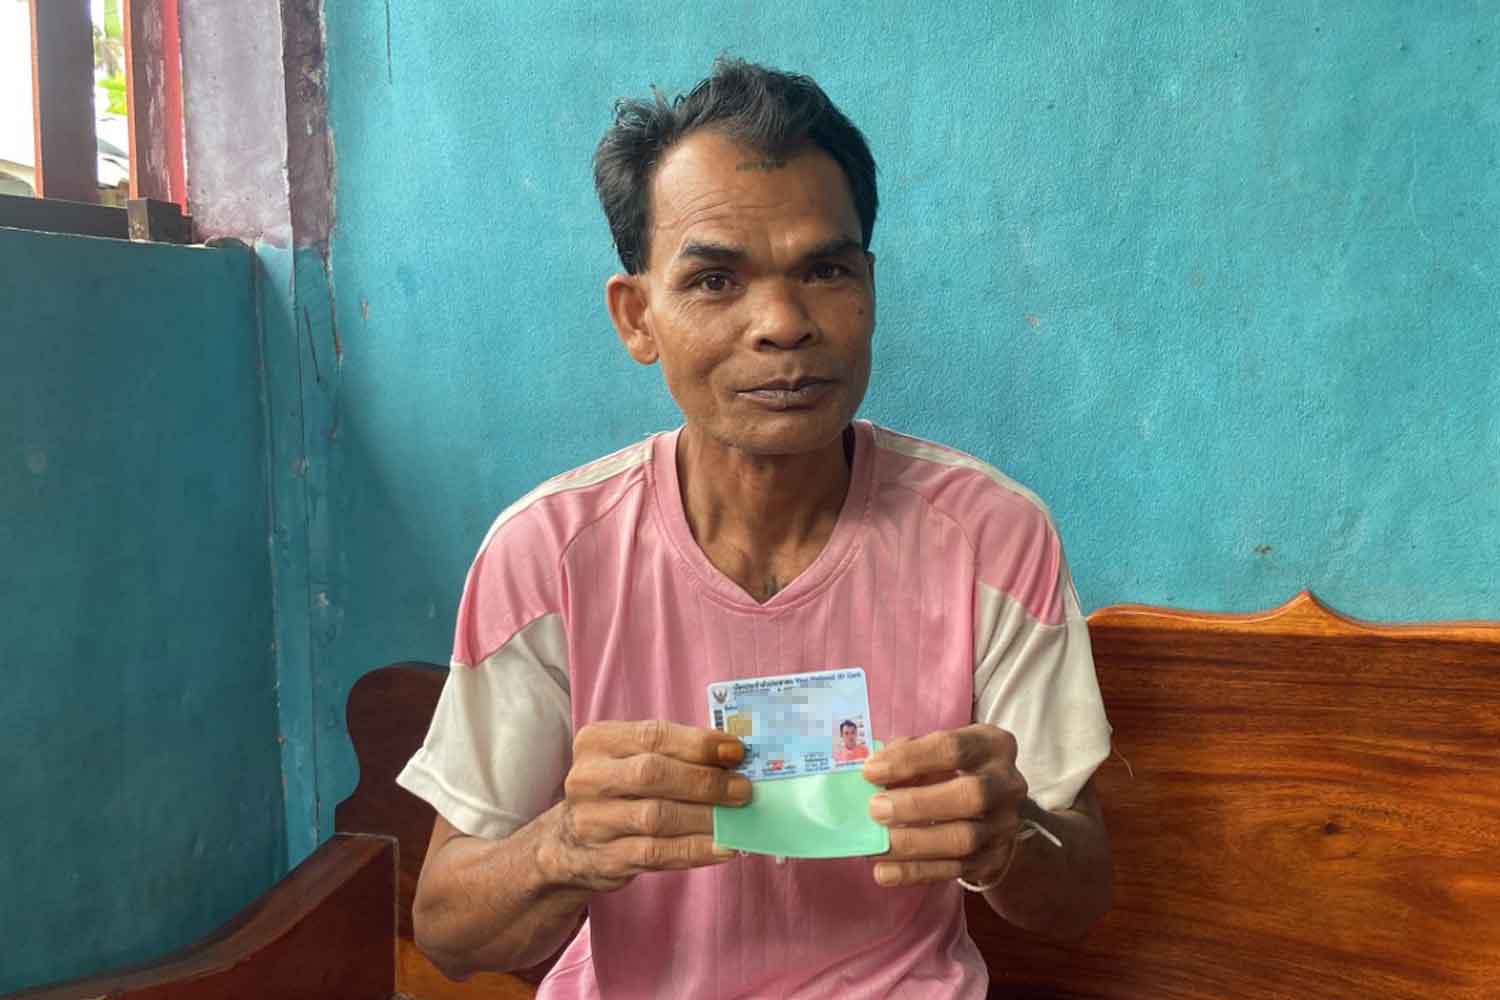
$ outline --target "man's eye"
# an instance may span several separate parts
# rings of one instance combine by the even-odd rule
[[[708,292],[718,293],[728,290],[730,283],[729,276],[719,272],[711,272],[700,276],[696,281],[698,287]]]
[[[812,268],[812,278],[817,281],[831,281],[842,277],[848,272],[843,266],[835,263],[819,263]]]

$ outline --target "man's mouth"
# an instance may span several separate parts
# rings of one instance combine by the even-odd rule
[[[770,380],[740,392],[742,396],[767,408],[781,410],[809,407],[820,401],[835,384],[834,380],[815,377],[801,377],[803,378]]]

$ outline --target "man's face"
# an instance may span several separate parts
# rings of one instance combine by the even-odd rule
[[[762,456],[812,452],[836,440],[859,406],[868,384],[874,320],[873,258],[861,249],[861,226],[843,173],[832,158],[812,145],[782,161],[749,150],[716,131],[703,130],[679,142],[664,158],[653,179],[648,267],[641,275],[617,280],[634,285],[639,298],[622,316],[611,289],[611,311],[634,358],[645,363],[660,360],[667,385],[689,424],[724,445]]]
[[[845,749],[854,749],[857,731],[854,726],[846,725],[841,727],[841,735]]]

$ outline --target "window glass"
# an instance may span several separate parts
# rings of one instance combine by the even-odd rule
[[[97,173],[101,204],[124,206],[129,196],[129,147],[126,58],[122,16],[123,0],[90,0],[93,30],[97,160]]]
[[[92,28],[95,128],[97,149],[96,168],[100,204],[124,206],[129,192],[129,148],[127,76],[123,26],[123,0],[90,0]],[[0,0],[0,194],[34,196],[36,187],[31,27],[28,0]]]
[[[0,194],[30,196],[35,195],[33,115],[30,26],[28,0],[0,0]]]

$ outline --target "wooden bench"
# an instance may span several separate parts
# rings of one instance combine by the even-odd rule
[[[1097,774],[1117,863],[1115,908],[1081,944],[1057,945],[1011,930],[976,897],[969,900],[968,924],[992,968],[992,996],[1035,998],[1455,998],[1500,997],[1500,622],[1378,627],[1340,618],[1305,592],[1283,607],[1260,615],[1228,616],[1129,606],[1105,608],[1089,618],[1101,686],[1115,733],[1115,755]],[[424,1000],[529,996],[542,970],[449,983],[426,962],[411,942],[410,905],[432,822],[431,808],[394,785],[394,776],[422,739],[445,673],[433,665],[403,664],[375,670],[354,685],[347,719],[361,767],[360,786],[337,810],[337,835],[228,929],[177,959],[134,973],[23,994],[26,998],[388,997],[394,992]],[[245,993],[235,982],[277,983]]]

